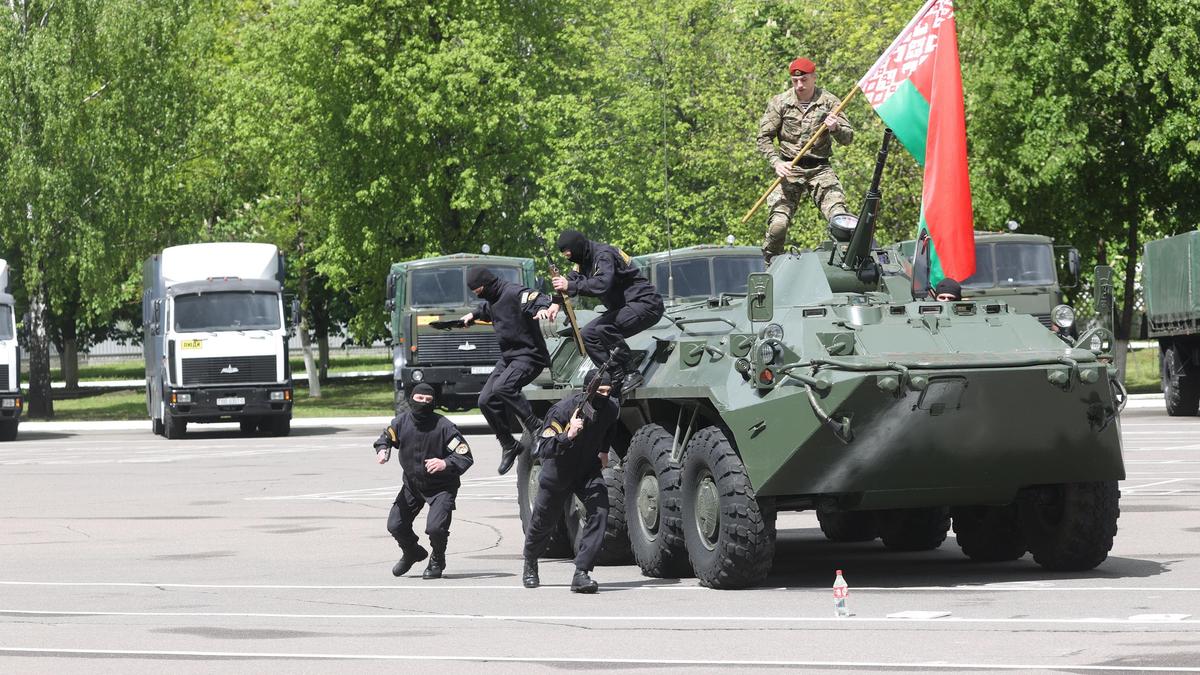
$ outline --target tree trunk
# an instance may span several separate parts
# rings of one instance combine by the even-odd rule
[[[306,373],[308,380],[308,398],[321,398],[321,379],[316,369],[308,326],[308,322],[305,310],[308,303],[308,271],[302,267],[300,271],[300,291],[301,319],[298,327]]]
[[[60,355],[61,371],[66,389],[74,390],[79,388],[78,342],[74,337],[68,338],[64,336],[63,343],[63,349]]]
[[[1114,348],[1114,364],[1118,371],[1118,376],[1123,383],[1125,381],[1128,349],[1128,343],[1132,334],[1135,294],[1135,279],[1139,254],[1138,215],[1135,213],[1130,217],[1125,248],[1125,275],[1122,298],[1122,308],[1116,328],[1116,338]]]
[[[329,357],[329,340],[328,331],[318,329],[318,352],[319,362],[320,380],[325,383],[328,379]]]
[[[48,293],[44,279],[37,283],[30,298],[30,323],[28,335],[29,345],[29,401],[28,413],[30,417],[53,418],[53,403],[50,372],[50,340],[48,328]]]

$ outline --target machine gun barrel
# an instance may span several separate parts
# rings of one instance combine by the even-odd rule
[[[884,136],[879,150],[872,180],[859,215],[857,225],[842,262],[843,269],[860,271],[869,258],[869,254],[877,227],[878,213],[881,197],[880,185],[883,171],[887,159],[888,148],[894,133],[889,129],[885,129]]]

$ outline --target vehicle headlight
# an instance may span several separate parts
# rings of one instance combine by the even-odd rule
[[[784,337],[784,331],[782,325],[775,323],[771,323],[762,331],[762,337],[766,339],[782,341]]]
[[[188,404],[192,403],[192,397],[190,393],[179,393],[175,395],[175,402],[181,404]]]
[[[415,370],[411,372],[411,377],[414,382],[421,382],[423,379],[423,372],[420,370]]]
[[[770,342],[763,342],[759,347],[759,360],[762,365],[769,365],[773,364],[777,356],[777,351],[775,345]]]
[[[271,391],[270,394],[270,400],[275,401],[281,401],[285,399],[285,391]]]
[[[1060,328],[1065,329],[1070,328],[1075,322],[1075,312],[1069,305],[1058,305],[1051,311],[1051,319],[1054,324]]]

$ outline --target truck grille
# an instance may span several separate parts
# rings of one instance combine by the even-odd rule
[[[0,391],[5,391],[10,389],[9,376],[9,367],[6,363],[5,365],[0,365]]]
[[[229,384],[277,382],[276,357],[272,355],[254,356],[186,358],[182,361],[183,378],[181,383],[185,386],[207,384]]]
[[[1047,314],[1033,314],[1034,317],[1043,325],[1047,328],[1051,328],[1052,323],[1051,322],[1050,314],[1046,313]]]
[[[496,334],[490,330],[486,332],[435,334],[420,334],[417,346],[417,359],[422,364],[431,364],[494,363],[500,358],[500,351]],[[466,344],[473,345],[475,349],[459,349]]]

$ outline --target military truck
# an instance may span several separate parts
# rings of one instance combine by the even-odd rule
[[[457,319],[476,307],[480,301],[466,286],[465,275],[468,267],[484,264],[500,278],[532,287],[536,285],[533,259],[460,253],[451,255],[394,263],[388,274],[385,307],[389,314],[389,328],[392,335],[394,396],[397,413],[407,410],[407,393],[416,383],[426,382],[437,391],[440,405],[449,410],[467,410],[476,406],[479,393],[500,356],[498,340],[490,323],[477,322],[469,328],[449,331],[437,330],[429,325],[436,321]]]
[[[281,437],[289,434],[293,400],[293,387],[287,350],[288,333],[281,296],[286,264],[278,249],[272,244],[226,242],[173,246],[149,257],[143,265],[143,319],[147,409],[154,432],[170,439],[183,438],[188,424],[236,420],[244,434],[262,430]]]
[[[23,399],[20,387],[20,351],[17,339],[13,296],[10,294],[9,279],[9,266],[5,260],[0,259],[0,441],[11,441],[17,438],[20,418],[23,408]]]
[[[975,232],[976,273],[962,282],[963,294],[973,300],[996,300],[1006,303],[1014,312],[1030,314],[1047,328],[1053,327],[1051,315],[1053,308],[1063,303],[1063,290],[1077,286],[1080,269],[1080,257],[1076,248],[1065,246],[1055,246],[1052,238],[1042,235],[1007,232]],[[899,243],[899,250],[911,261],[916,242],[910,240]],[[1059,281],[1060,258],[1067,278]],[[1066,328],[1070,335],[1075,335],[1075,325]]]
[[[646,383],[622,399],[620,423],[625,433],[609,454],[610,520],[602,558],[611,563],[632,558],[648,577],[676,577],[694,574],[705,587],[752,587],[767,578],[775,553],[777,513],[813,509],[827,538],[836,541],[881,541],[889,549],[907,551],[937,549],[953,524],[959,546],[972,560],[1009,561],[1031,552],[1036,563],[1049,570],[1087,570],[1103,562],[1111,548],[1119,513],[1117,483],[1124,475],[1118,417],[1127,397],[1111,366],[1111,321],[1070,342],[1044,329],[1036,319],[995,298],[943,303],[917,297],[899,262],[888,251],[872,249],[887,132],[866,202],[855,223],[831,223],[833,238],[815,250],[777,256],[766,273],[750,274],[744,297],[717,296],[671,307],[657,326],[629,340]],[[551,384],[525,390],[540,411],[577,387],[589,366],[569,340],[556,341]],[[527,517],[539,467],[537,455],[524,453],[517,478],[521,515]],[[573,545],[578,516],[569,519],[563,546]]]
[[[633,257],[633,263],[639,267],[663,297],[667,305],[710,297],[717,297],[725,293],[745,294],[748,275],[753,272],[762,272],[766,266],[760,249],[747,246],[733,246],[697,245],[688,247]]]
[[[1158,340],[1161,379],[1167,413],[1172,416],[1193,416],[1200,410],[1200,269],[1197,262],[1200,258],[1200,231],[1194,231],[1146,243],[1144,249],[1142,282],[1148,338]]]

